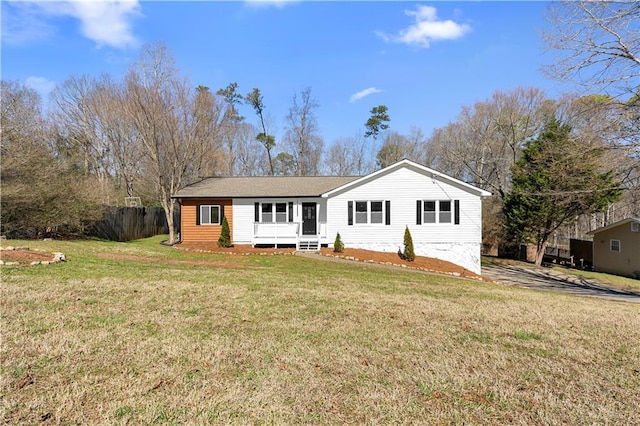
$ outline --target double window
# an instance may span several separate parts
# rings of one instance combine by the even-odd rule
[[[220,225],[221,222],[222,210],[220,205],[200,205],[198,212],[198,221],[197,221],[199,225]]]
[[[348,225],[359,224],[381,224],[390,225],[391,215],[390,201],[348,201]]]
[[[460,224],[460,215],[459,200],[417,200],[416,219],[416,224],[445,223],[449,223]]]
[[[275,203],[270,202],[266,203],[255,203],[255,214],[254,221],[264,223],[280,223],[293,222],[293,202],[289,202]]]

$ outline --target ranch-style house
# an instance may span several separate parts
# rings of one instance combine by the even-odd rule
[[[181,205],[180,242],[216,242],[220,234],[222,219],[227,217],[233,245],[272,246],[294,246],[299,250],[316,250],[321,246],[332,246],[338,232],[346,247],[386,252],[397,252],[402,249],[405,227],[409,227],[413,239],[415,254],[449,261],[479,274],[482,237],[482,198],[492,195],[486,191],[411,161],[403,160],[365,176],[279,177],[211,177],[186,187],[173,195]]]

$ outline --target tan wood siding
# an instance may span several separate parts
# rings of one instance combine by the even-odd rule
[[[233,242],[233,208],[231,199],[183,199],[181,207],[181,240],[184,242],[206,242],[217,241],[220,236],[222,225],[198,225],[196,221],[197,219],[197,210],[199,205],[220,205],[224,210],[224,215],[227,219],[231,234],[231,239]]]
[[[618,226],[595,234],[593,242],[593,252],[594,268],[596,271],[628,276],[632,276],[634,271],[640,270],[640,232],[631,232],[631,223],[625,223]],[[609,242],[613,239],[620,241],[620,252],[611,251]]]

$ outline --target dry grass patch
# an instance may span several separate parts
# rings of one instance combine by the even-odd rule
[[[189,263],[162,263],[159,259],[201,259],[191,254],[157,246],[154,239],[131,246],[134,254],[155,260],[135,259],[125,261],[98,258],[98,254],[122,252],[124,246],[96,243],[67,250],[72,261],[45,269],[23,268],[2,273],[2,399],[4,422],[12,424],[54,423],[113,424],[255,424],[386,424],[391,423],[452,424],[640,424],[637,402],[640,398],[640,317],[637,305],[537,292],[460,279],[284,256],[247,257],[245,268],[221,268]]]

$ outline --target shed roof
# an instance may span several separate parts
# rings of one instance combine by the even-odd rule
[[[172,198],[206,198],[210,197],[221,198],[288,197],[318,197],[329,191],[359,179],[359,176],[325,176],[311,177],[307,176],[299,177],[267,177],[261,176],[259,177],[220,177],[208,178],[186,187],[174,194]]]
[[[632,222],[640,224],[640,218],[627,218],[616,222],[603,227],[598,228],[594,230],[588,232],[588,234],[594,234],[598,233],[617,227],[628,223],[632,223]]]

